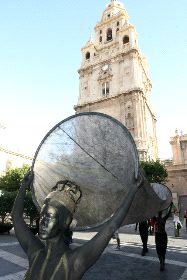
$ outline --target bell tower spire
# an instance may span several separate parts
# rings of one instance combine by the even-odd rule
[[[131,133],[137,146],[141,160],[156,159],[157,155],[156,124],[156,120],[152,111],[150,99],[152,86],[149,77],[148,72],[147,61],[145,57],[141,52],[138,45],[138,36],[134,26],[130,24],[128,14],[122,3],[117,0],[111,0],[103,12],[100,21],[94,26],[95,36],[93,40],[89,40],[81,50],[82,54],[82,62],[79,70],[80,80],[80,87],[78,103],[74,108],[76,112],[95,111],[105,113],[112,116],[117,119],[125,125]]]

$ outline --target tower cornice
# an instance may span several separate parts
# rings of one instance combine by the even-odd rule
[[[129,50],[125,52],[121,52],[116,55],[110,57],[110,59],[106,59],[100,60],[99,58],[99,61],[94,63],[95,62],[88,64],[90,65],[82,66],[82,67],[78,69],[78,73],[80,74],[82,72],[86,72],[89,68],[99,66],[104,63],[111,61],[113,59],[125,57],[125,56],[130,54],[131,53],[138,53],[139,55],[139,50],[136,48],[133,48],[129,49]]]
[[[143,90],[144,89],[136,87],[138,88],[133,88],[128,90],[124,92],[119,93],[115,95],[107,96],[108,97],[99,98],[95,100],[83,103],[75,105],[74,108],[76,111],[79,108],[86,107],[84,106],[89,106],[94,104],[101,103],[105,100],[110,100],[119,98],[120,96],[127,95],[132,93],[136,93],[140,94],[141,92],[143,95]]]

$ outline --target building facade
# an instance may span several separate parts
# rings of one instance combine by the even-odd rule
[[[157,159],[158,153],[157,149],[156,126],[156,119],[152,111],[150,99],[152,86],[148,74],[147,61],[141,52],[138,45],[138,37],[134,26],[129,23],[127,12],[121,3],[115,0],[111,0],[104,11],[100,20],[95,26],[95,39],[91,38],[81,50],[82,54],[82,62],[79,70],[80,80],[79,96],[77,105],[74,108],[76,113],[83,112],[87,112],[91,111],[104,113],[112,116],[124,124],[132,134],[139,152],[140,159],[144,160]]]
[[[187,134],[182,134],[182,132],[180,136],[177,129],[175,132],[176,135],[172,137],[171,136],[170,143],[172,148],[173,156],[173,165],[187,165]]]
[[[24,154],[14,150],[11,148],[7,147],[6,142],[6,126],[4,126],[1,122],[0,125],[0,176],[4,175],[6,172],[7,171],[12,168],[21,167],[25,164],[27,164],[30,166],[32,162],[32,157],[28,156]]]
[[[173,160],[170,162],[165,161],[165,165],[168,172],[168,180],[167,185],[170,189],[172,191],[174,199],[178,202],[177,203],[181,216],[183,215],[184,210],[187,210],[187,134],[182,134],[182,132],[180,136],[177,130],[175,132],[175,136],[174,136],[170,138],[170,142],[172,149],[173,156]]]
[[[28,164],[30,166],[32,163],[32,158],[23,154],[10,150],[7,149],[1,146],[0,147],[0,176],[4,175],[6,172],[7,171],[10,169],[18,167],[22,167],[24,164]]]

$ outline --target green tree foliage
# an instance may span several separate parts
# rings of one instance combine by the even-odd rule
[[[141,162],[141,166],[144,171],[147,178],[150,183],[161,183],[163,184],[167,182],[167,180],[168,174],[166,169],[164,165],[158,160],[156,161],[143,161]]]
[[[2,221],[2,222],[6,222],[6,217],[11,213],[13,205],[15,199],[21,183],[24,177],[28,171],[29,167],[28,165],[23,165],[23,167],[16,167],[18,168],[8,170],[5,175],[1,176],[0,179],[0,189],[2,192],[0,195],[0,217]],[[32,200],[31,190],[27,190],[26,196],[25,198],[24,213],[30,220],[30,224],[32,225],[34,220],[35,220],[39,217],[38,212]]]
[[[8,220],[8,215],[10,215],[17,192],[9,192],[5,191],[1,193],[0,198],[0,215],[1,221],[3,224],[8,221],[5,220]]]
[[[37,209],[34,203],[33,203],[31,191],[27,191],[24,204],[24,211],[25,215],[29,217],[30,221],[30,222],[31,227],[33,225],[33,221],[35,221],[39,218],[39,214]]]
[[[19,189],[21,182],[23,178],[27,172],[29,168],[29,166],[27,165],[23,165],[23,167],[18,167],[14,169],[11,169],[6,172],[6,174],[1,177],[0,178],[0,190],[4,190],[9,192],[16,191]]]

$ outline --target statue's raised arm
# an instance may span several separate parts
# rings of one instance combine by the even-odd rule
[[[126,216],[133,200],[136,193],[139,187],[140,187],[141,181],[137,182],[137,184],[131,186],[130,190],[124,198],[121,204],[117,210],[114,213],[107,223],[106,222],[103,226],[95,236],[83,246],[82,247],[78,249],[79,253],[79,257],[80,267],[83,267],[87,269],[94,264],[106,247],[116,230],[120,227]],[[91,254],[89,253],[92,252]]]
[[[15,233],[22,247],[28,256],[30,258],[33,253],[37,253],[35,252],[44,246],[43,245],[41,241],[36,237],[34,235],[27,226],[25,221],[23,217],[24,207],[24,199],[26,194],[26,190],[32,183],[34,177],[34,173],[30,170],[25,176],[22,182],[16,198],[14,204],[12,212],[12,216],[14,227]]]

